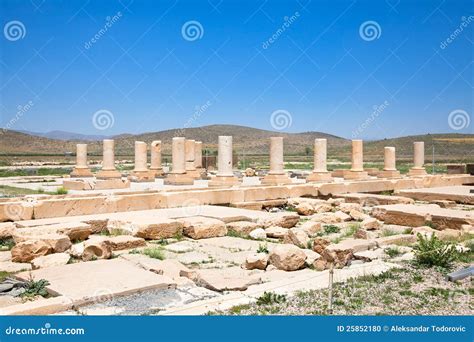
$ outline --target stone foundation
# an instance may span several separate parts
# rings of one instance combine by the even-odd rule
[[[82,177],[93,177],[93,175],[89,168],[79,168],[75,167],[71,173],[70,176],[79,178]]]
[[[422,176],[426,176],[427,174],[425,168],[411,168],[408,174],[410,176],[415,176],[413,177]]]
[[[129,180],[135,182],[154,182],[156,173],[152,170],[149,170],[145,171],[133,171],[128,177]]]
[[[365,171],[358,171],[348,170],[344,172],[344,179],[349,180],[361,180],[368,179],[368,173]]]
[[[237,177],[233,176],[217,176],[213,178],[208,182],[209,187],[231,187],[237,185],[241,184],[240,183]]]
[[[261,184],[266,185],[272,185],[287,184],[291,184],[292,182],[291,178],[289,177],[285,174],[268,174],[261,180]]]
[[[115,170],[102,170],[98,172],[96,176],[97,179],[110,179],[121,178],[122,176],[122,175],[119,171]]]
[[[169,173],[165,179],[164,180],[164,184],[167,185],[193,185],[195,180],[186,173]]]
[[[332,181],[332,176],[330,172],[312,172],[306,179],[307,182],[328,182]]]
[[[383,171],[379,171],[379,172],[377,175],[378,178],[401,178],[400,172],[397,170],[381,170]]]

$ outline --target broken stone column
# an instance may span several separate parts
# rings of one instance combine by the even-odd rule
[[[351,180],[355,179],[357,180],[364,179],[368,179],[368,174],[363,168],[363,140],[352,140],[352,166],[350,170],[344,172],[344,178]]]
[[[327,169],[327,139],[315,139],[314,146],[314,166],[313,171],[307,178],[307,182],[323,182],[332,181],[331,173]]]
[[[270,169],[268,174],[262,179],[261,183],[267,185],[288,184],[292,183],[291,179],[287,175],[284,170],[284,161],[283,154],[284,156],[283,145],[283,137],[270,137]]]
[[[141,182],[145,182],[154,181],[155,176],[154,172],[148,169],[147,164],[147,143],[140,141],[135,141],[135,157],[134,168],[129,177],[130,181]]]
[[[195,159],[194,157],[195,168],[198,170],[202,169],[202,142],[200,141],[195,141]]]
[[[411,176],[422,176],[427,174],[425,169],[424,166],[424,142],[414,142],[414,166],[410,169],[409,174]]]
[[[164,183],[168,185],[192,185],[194,182],[193,178],[189,177],[186,173],[186,167],[185,144],[185,137],[174,137],[172,140],[172,170],[170,171],[165,179]]]
[[[233,173],[233,161],[232,136],[219,136],[218,141],[218,171],[216,176],[209,182],[209,186],[231,186],[239,184],[239,180]]]
[[[161,141],[157,140],[158,141],[153,141],[151,144],[151,161],[150,170],[154,172],[155,176],[156,177],[160,177],[164,175],[163,169],[161,163]]]
[[[72,177],[92,177],[93,175],[89,168],[87,164],[87,144],[77,144],[76,147],[76,164],[73,170],[70,175]]]
[[[383,171],[380,171],[377,176],[380,178],[396,178],[400,177],[400,173],[396,168],[396,166],[395,147],[384,147],[384,167]]]
[[[115,167],[114,146],[114,140],[110,139],[103,139],[103,159],[102,168],[97,174],[96,178],[101,179],[121,178],[121,173],[117,171]]]
[[[191,177],[195,179],[201,178],[200,177],[200,173],[196,170],[195,163],[195,140],[187,139],[186,138],[185,145],[186,167],[186,173]]]

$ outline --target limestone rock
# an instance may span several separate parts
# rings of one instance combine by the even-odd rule
[[[252,177],[256,175],[256,173],[254,169],[250,168],[246,168],[244,172],[245,176],[248,177]]]
[[[362,221],[366,219],[370,218],[370,216],[360,211],[353,209],[349,212],[349,214],[354,220],[358,221]]]
[[[361,228],[368,230],[375,230],[380,229],[383,225],[380,221],[375,218],[365,218],[361,223]]]
[[[272,251],[269,257],[269,262],[276,267],[281,270],[290,271],[294,271],[303,268],[305,263],[306,258],[306,254],[299,248],[294,245],[290,244],[283,244],[275,247]]]
[[[322,238],[317,238],[313,240],[313,251],[314,251],[319,254],[322,254],[323,250],[331,243],[329,240]]]
[[[327,203],[332,205],[335,206],[339,206],[342,204],[340,203],[345,203],[345,199],[343,198],[329,198],[327,201]]]
[[[327,245],[327,249],[334,250],[349,250],[349,249],[355,252],[363,251],[366,250],[373,249],[377,246],[376,245],[375,241],[371,240],[353,239],[346,239],[336,244],[332,244],[328,246]]]
[[[265,228],[273,226],[279,226],[285,228],[291,228],[295,226],[299,221],[300,220],[300,216],[298,214],[294,213],[280,212],[282,213],[274,213],[270,215],[269,216],[259,220],[259,223],[263,225]]]
[[[313,205],[313,206],[315,213],[318,213],[331,212],[333,209],[332,205],[331,205],[327,203],[319,203],[321,204],[317,204]]]
[[[73,244],[69,250],[69,254],[73,257],[77,258],[81,258],[84,251],[85,246],[84,242],[80,242],[80,243]]]
[[[179,220],[183,225],[183,234],[194,239],[212,238],[213,237],[225,236],[227,233],[227,229],[225,224],[223,221],[211,218],[197,216],[181,219]]]
[[[387,256],[384,251],[384,249],[378,248],[380,249],[362,251],[354,253],[354,258],[359,260],[363,260],[364,261],[369,262],[373,260],[386,258]]]
[[[264,270],[266,269],[269,257],[268,254],[264,253],[252,253],[247,256],[245,261],[244,268],[249,269],[247,270],[258,269]]]
[[[322,225],[320,222],[308,221],[306,222],[305,222],[300,226],[297,228],[301,229],[306,232],[306,234],[310,237],[312,237],[316,235],[322,229]]]
[[[378,246],[384,246],[392,244],[399,245],[401,245],[412,244],[416,242],[417,238],[415,235],[409,234],[403,234],[399,235],[396,235],[378,238],[375,240]]]
[[[21,262],[3,261],[1,262],[0,263],[0,271],[4,272],[13,273],[19,272],[22,271],[27,271],[32,269],[31,264],[26,262],[23,263]]]
[[[244,236],[248,236],[250,232],[256,229],[261,227],[260,225],[254,222],[246,221],[238,221],[234,222],[231,222],[227,223],[227,227],[228,231],[232,231],[238,234],[240,234]]]
[[[113,251],[118,250],[122,250],[136,248],[146,246],[146,241],[142,238],[123,235],[121,236],[108,237],[105,239],[109,244]]]
[[[5,223],[0,223],[0,239],[5,239],[12,238],[13,235],[16,228],[13,222],[7,222]]]
[[[249,233],[249,237],[253,238],[251,239],[259,240],[264,239],[267,237],[266,232],[265,230],[261,228],[257,228]]]
[[[339,217],[341,221],[339,222],[351,221],[351,216],[341,211],[337,211],[333,214],[337,217]]]
[[[53,247],[45,241],[41,240],[32,240],[30,241],[20,242],[13,247],[11,251],[12,257],[12,262],[29,262],[35,258],[40,256],[44,256],[49,254],[54,251]]]
[[[375,233],[374,232],[370,232],[366,230],[363,229],[359,229],[354,233],[353,237],[356,239],[374,239],[377,237]]]
[[[135,220],[132,222],[127,222],[122,225],[122,228],[126,230],[130,230],[134,236],[146,239],[150,239],[154,240],[166,238],[170,238],[181,234],[183,230],[183,226],[182,222],[175,220],[163,218],[146,218],[139,220]]]
[[[287,233],[282,241],[287,244],[293,244],[301,248],[307,248],[308,244],[309,240],[310,241],[309,237],[305,231],[299,228],[290,228],[292,229],[288,229]]]
[[[110,243],[107,241],[101,240],[95,239],[97,240],[90,240],[85,242],[84,246],[84,250],[81,258],[85,261],[89,261],[97,259],[110,259],[112,256],[112,249]]]
[[[211,290],[220,292],[227,291],[244,291],[251,285],[258,284],[262,282],[260,277],[251,275],[248,271],[235,267],[229,267],[231,268],[219,269],[202,269],[195,272],[191,272],[192,278],[196,285],[204,287]],[[186,275],[188,274],[182,271],[181,275]]]
[[[67,253],[54,253],[56,254],[52,254],[38,257],[32,260],[32,265],[34,269],[50,267],[57,266],[66,265],[69,261],[71,256]]]
[[[327,224],[331,224],[340,223],[344,221],[348,221],[352,218],[350,216],[346,214],[341,211],[340,211],[333,213],[331,212],[315,214],[311,219],[311,221],[315,222],[319,222]]]
[[[265,229],[266,234],[268,237],[282,239],[287,234],[288,230],[287,228],[277,227],[278,226],[273,226]]]
[[[341,203],[338,207],[339,210],[347,214],[354,210],[355,211],[362,212],[362,207],[360,204],[356,203]]]
[[[315,213],[315,210],[313,206],[308,203],[303,202],[303,203],[298,204],[295,208],[298,214],[305,216],[307,216],[311,215]]]
[[[49,244],[53,249],[54,253],[61,253],[66,251],[70,248],[72,244],[68,236],[66,235],[53,234],[49,235],[46,235],[41,237],[41,241],[42,240]]]
[[[305,249],[302,251],[306,254],[306,258],[305,262],[307,266],[309,266],[313,265],[315,261],[321,258],[321,255],[309,249]]]
[[[419,233],[424,236],[427,237],[431,236],[433,233],[437,237],[442,240],[450,240],[459,238],[462,234],[462,232],[458,230],[452,229],[437,230],[432,228],[428,226],[423,226],[421,227],[417,227],[412,229],[412,234],[416,235]]]

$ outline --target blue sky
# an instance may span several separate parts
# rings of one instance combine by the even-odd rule
[[[320,131],[345,137],[380,138],[429,133],[473,133],[474,39],[474,10],[472,1],[418,1],[414,0],[364,1],[146,1],[142,0],[86,1],[0,0],[0,16],[3,34],[0,38],[0,73],[1,126],[16,130],[45,131],[62,130],[88,134],[105,134],[134,133],[212,124],[236,124],[287,132]],[[452,125],[453,114],[462,123]]]

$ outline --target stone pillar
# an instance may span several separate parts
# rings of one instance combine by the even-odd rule
[[[194,180],[186,174],[186,167],[185,144],[185,137],[174,137],[172,141],[172,169],[167,176],[164,182],[165,184],[174,185],[193,185]]]
[[[414,166],[410,169],[409,174],[411,176],[422,176],[427,174],[425,169],[423,165],[424,165],[424,142],[414,142]]]
[[[92,177],[93,175],[89,168],[87,164],[87,144],[77,144],[76,147],[76,164],[73,170],[70,175],[72,177]]]
[[[233,158],[232,140],[232,136],[219,136],[218,141],[218,171],[216,176],[209,182],[209,186],[231,186],[239,184],[239,180],[233,173],[232,156]]]
[[[383,171],[380,171],[377,176],[380,178],[396,178],[400,177],[400,173],[396,168],[396,166],[395,147],[384,147],[384,167]]]
[[[195,144],[195,156],[194,161],[196,169],[202,169],[202,142],[200,141],[196,141]]]
[[[103,139],[103,158],[102,169],[98,173],[96,177],[100,179],[121,178],[121,173],[117,171],[115,167],[114,146],[114,140],[110,139]]]
[[[154,181],[155,175],[154,171],[148,170],[147,163],[147,143],[140,141],[135,141],[135,156],[134,169],[128,178],[132,181],[141,182],[145,182]]]
[[[186,169],[186,173],[191,177],[192,177],[196,179],[200,178],[200,172],[196,170],[195,163],[195,140],[186,139],[185,143],[185,147]]]
[[[151,170],[155,173],[155,177],[160,177],[164,175],[161,159],[161,141],[157,140],[158,141],[153,141],[151,144],[151,161],[150,170]]]
[[[327,139],[315,139],[314,146],[314,163],[313,172],[307,178],[307,182],[321,182],[332,181],[331,173],[327,171]]]
[[[363,166],[363,140],[352,140],[352,165],[351,169],[344,173],[344,179],[364,179],[368,178],[368,174],[364,171]]]
[[[283,145],[283,137],[270,137],[270,169],[268,174],[262,179],[261,183],[270,185],[283,184],[288,184],[292,183],[291,179],[287,175],[284,170],[284,161],[283,154],[284,156]]]

